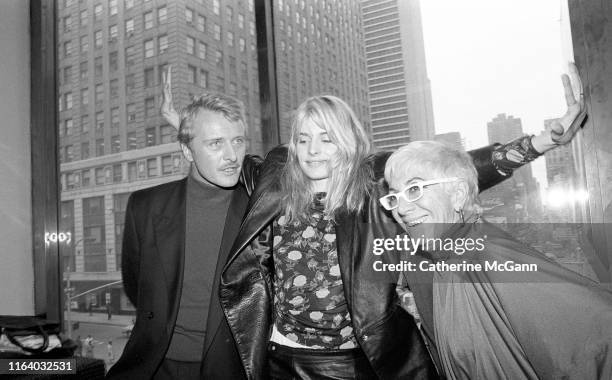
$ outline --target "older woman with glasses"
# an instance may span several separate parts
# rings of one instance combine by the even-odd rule
[[[429,250],[417,259],[416,271],[407,277],[421,318],[423,332],[429,343],[434,360],[448,379],[612,379],[612,293],[590,280],[560,266],[481,218],[481,207],[477,203],[478,188],[477,175],[471,158],[467,153],[434,141],[411,142],[390,156],[385,169],[385,177],[389,185],[389,194],[380,198],[380,202],[404,228],[411,237],[426,240]]]

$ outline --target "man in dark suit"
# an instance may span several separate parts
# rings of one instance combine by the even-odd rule
[[[178,137],[184,156],[191,164],[189,176],[181,180],[134,192],[128,201],[123,242],[122,270],[125,292],[137,310],[137,319],[130,338],[120,359],[109,371],[107,379],[239,379],[245,377],[233,339],[221,307],[218,294],[220,273],[227,260],[227,255],[236,236],[248,202],[246,190],[238,183],[246,147],[246,126],[243,106],[238,100],[221,94],[205,94],[196,99],[182,112]]]

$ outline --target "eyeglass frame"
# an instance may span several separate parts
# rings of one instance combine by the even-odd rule
[[[399,198],[397,205],[390,208],[385,205],[385,199],[394,196],[401,198],[410,203],[415,202],[422,198],[424,193],[423,189],[427,186],[444,183],[448,183],[458,181],[462,179],[455,177],[449,177],[440,179],[414,182],[408,185],[400,191],[380,197],[379,201],[383,208],[389,211],[393,210],[399,207]],[[420,195],[416,199],[410,200],[406,194],[406,191],[413,186],[418,186],[420,191]]]

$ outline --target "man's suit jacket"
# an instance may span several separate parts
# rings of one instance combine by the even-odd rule
[[[186,212],[186,189],[187,179],[181,180],[134,192],[129,199],[126,211],[122,257],[122,272],[125,292],[137,310],[137,319],[130,338],[119,361],[109,371],[107,379],[150,379],[163,360],[169,345],[177,317],[183,282]],[[228,253],[239,230],[240,224],[248,203],[248,196],[245,189],[240,185],[233,192],[226,220],[214,279],[206,331],[201,372],[204,379],[239,379],[244,377],[242,366],[228,325],[222,311],[218,294],[220,273],[227,260]]]

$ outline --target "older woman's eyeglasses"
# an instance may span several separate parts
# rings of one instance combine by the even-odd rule
[[[392,210],[398,207],[400,198],[402,198],[408,202],[414,202],[420,199],[423,195],[423,189],[428,186],[436,184],[458,181],[460,178],[454,177],[447,178],[423,181],[412,183],[397,193],[392,193],[382,197],[379,200],[382,206],[387,210]]]

